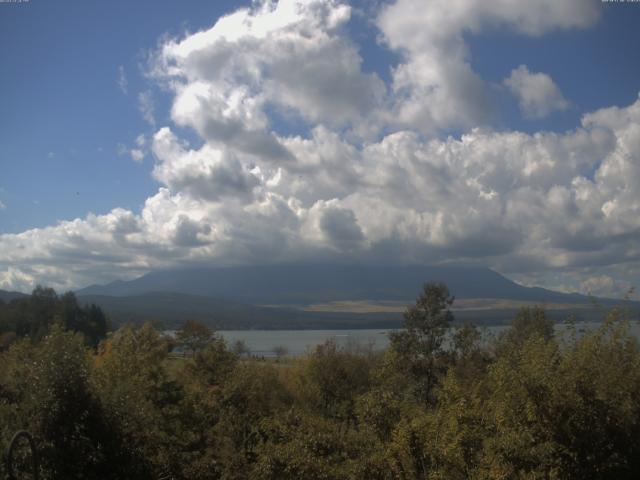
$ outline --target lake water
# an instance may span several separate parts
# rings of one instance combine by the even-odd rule
[[[312,350],[317,346],[331,339],[335,340],[339,346],[355,345],[364,347],[370,345],[376,350],[386,348],[389,343],[387,334],[388,330],[366,329],[357,330],[255,330],[221,331],[216,332],[225,339],[230,347],[238,340],[244,341],[253,355],[269,357],[275,356],[274,351],[275,347],[284,347],[290,356],[300,356]]]
[[[218,331],[217,333],[225,339],[230,347],[238,340],[244,341],[252,354],[258,356],[271,357],[275,356],[274,349],[278,347],[285,347],[288,356],[299,356],[311,351],[317,346],[331,339],[341,346],[355,346],[366,347],[370,346],[375,350],[385,349],[389,343],[388,334],[392,330],[368,329],[359,329],[355,330],[238,330]],[[576,330],[582,332],[596,329],[601,323],[585,323],[576,323]],[[485,328],[487,335],[496,335],[510,327],[507,326],[490,326]],[[631,332],[640,339],[640,325],[636,322],[631,322]],[[556,324],[556,331],[560,333],[566,330],[566,324]]]

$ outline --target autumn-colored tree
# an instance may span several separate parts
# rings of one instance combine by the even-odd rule
[[[172,342],[148,324],[141,327],[124,326],[111,334],[95,348],[76,332],[91,310],[78,307],[74,297],[40,289],[32,302],[13,301],[0,306],[4,313],[2,326],[26,319],[27,328],[11,337],[0,354],[0,449],[4,451],[13,432],[26,427],[36,440],[41,457],[41,479],[66,478],[83,479],[158,478],[191,479],[398,479],[635,479],[640,468],[640,347],[621,311],[614,310],[595,331],[558,335],[542,309],[528,308],[519,312],[509,330],[490,343],[473,324],[450,330],[452,297],[442,284],[427,284],[417,302],[405,313],[406,330],[392,335],[390,348],[379,354],[326,342],[303,358],[288,358],[286,363],[238,358],[220,338],[201,328],[204,346],[196,345],[189,359],[169,355]],[[7,475],[0,461],[0,478]]]
[[[251,478],[263,480],[293,480],[302,478],[311,480],[332,479],[341,480],[355,479],[390,480],[394,477],[386,461],[384,447],[365,430],[347,429],[336,421],[319,416],[298,411],[289,411],[274,418],[265,419],[260,426],[264,440],[257,449],[258,456],[251,473]]]
[[[137,328],[126,326],[113,333],[103,344],[94,360],[92,387],[99,397],[105,417],[121,437],[123,462],[127,462],[131,475],[137,478],[156,478],[172,467],[181,441],[180,437],[171,435],[177,413],[177,407],[183,396],[182,387],[169,377],[165,363],[168,352],[168,342],[149,323]]]
[[[184,347],[185,356],[187,351],[189,351],[194,355],[200,350],[201,350],[212,340],[214,335],[212,330],[202,323],[192,320],[186,320],[176,334],[176,340]]]
[[[327,417],[353,424],[356,420],[355,407],[358,395],[365,393],[369,387],[370,377],[370,365],[366,357],[353,354],[338,346],[335,340],[330,339],[323,344],[317,346],[315,350],[308,358],[304,366],[298,393],[308,407]]]

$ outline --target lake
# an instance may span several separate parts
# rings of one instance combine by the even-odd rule
[[[388,330],[368,329],[358,329],[356,330],[248,330],[218,331],[217,333],[225,339],[230,347],[238,340],[244,341],[253,355],[269,357],[275,356],[273,348],[281,346],[287,350],[289,356],[301,356],[327,340],[334,339],[339,346],[353,345],[364,346],[371,345],[374,350],[384,349],[389,343],[387,335]]]
[[[389,344],[387,333],[392,330],[376,329],[357,329],[353,330],[234,330],[218,331],[217,333],[225,339],[230,347],[238,340],[244,341],[253,356],[275,357],[274,347],[285,347],[288,356],[300,356],[312,350],[317,346],[331,339],[335,340],[338,345],[343,346],[350,345],[364,347],[371,345],[372,350],[384,350]],[[576,323],[576,330],[583,332],[595,329],[601,324],[597,322]],[[484,328],[489,335],[496,335],[508,328],[508,326],[490,326]],[[640,339],[640,325],[636,322],[631,322],[631,332]],[[556,324],[556,331],[560,333],[566,330],[566,324]]]

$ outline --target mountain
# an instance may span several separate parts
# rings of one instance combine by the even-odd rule
[[[203,268],[156,271],[130,281],[117,281],[103,286],[95,285],[76,291],[78,295],[132,296],[153,292],[169,292],[218,298],[253,305],[303,305],[326,302],[349,300],[395,301],[412,302],[420,292],[422,285],[428,281],[443,281],[457,299],[474,298],[491,298],[538,302],[589,303],[588,297],[576,294],[567,294],[539,288],[524,287],[487,268],[472,267],[412,266],[376,267],[353,266],[312,265],[308,266],[269,266],[247,267]]]
[[[27,297],[28,295],[23,293],[17,292],[0,290],[0,300],[1,300],[5,302],[9,302],[14,299]]]
[[[402,308],[413,303],[427,280],[445,282],[456,299],[454,314],[458,321],[470,320],[480,324],[504,324],[510,321],[521,306],[528,304],[543,304],[550,318],[561,321],[572,315],[579,321],[599,321],[602,317],[602,310],[592,308],[592,299],[583,295],[562,293],[544,289],[524,287],[487,268],[469,267],[415,266],[381,267],[313,265],[309,266],[281,266],[202,268],[156,271],[130,281],[117,281],[103,286],[95,285],[75,292],[81,302],[97,304],[104,309],[115,323],[159,320],[169,327],[177,326],[187,319],[199,320],[218,329],[318,329],[345,328],[394,328],[402,326]],[[608,306],[619,301],[598,299],[598,303]],[[633,303],[633,310],[640,310],[638,302]]]

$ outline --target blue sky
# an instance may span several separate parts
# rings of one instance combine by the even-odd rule
[[[152,131],[139,112],[137,94],[152,89],[157,106],[158,123],[167,122],[167,99],[144,77],[145,59],[164,35],[179,35],[210,26],[217,17],[247,2],[203,1],[164,2],[150,1],[87,2],[83,0],[55,2],[36,0],[22,4],[2,4],[0,14],[1,61],[4,72],[0,79],[4,114],[0,118],[0,163],[2,170],[0,200],[8,207],[0,213],[0,233],[15,233],[34,227],[45,227],[61,220],[84,216],[89,212],[104,213],[117,206],[136,209],[158,188],[150,175],[150,165],[134,164],[129,156],[118,156],[118,144],[131,144],[140,133]],[[127,81],[127,95],[123,94],[117,83],[120,65],[124,68]]]
[[[513,131],[534,137],[538,131],[563,135],[580,127],[584,115],[614,106],[628,108],[637,101],[639,89],[640,3],[565,2],[570,8],[513,7],[514,12],[496,12],[487,1],[479,14],[472,0],[461,2],[459,16],[451,25],[437,19],[441,2],[362,2],[302,1],[308,11],[282,29],[312,28],[315,35],[358,68],[347,65],[326,76],[345,86],[344,112],[313,93],[334,88],[330,85],[305,84],[307,77],[272,92],[268,82],[284,81],[265,74],[241,93],[260,107],[249,112],[259,124],[211,124],[213,102],[188,111],[192,119],[178,118],[174,111],[183,86],[198,84],[225,90],[224,101],[232,106],[230,79],[241,78],[251,70],[235,71],[222,79],[202,77],[208,53],[197,64],[166,49],[198,32],[213,28],[218,19],[252,3],[227,1],[137,2],[33,1],[0,5],[0,89],[3,108],[0,117],[0,231],[0,242],[35,250],[18,260],[0,257],[0,286],[28,289],[31,282],[46,281],[68,260],[53,258],[44,262],[29,241],[46,242],[46,228],[92,215],[105,216],[117,207],[143,221],[146,200],[157,197],[161,187],[174,199],[194,201],[164,221],[175,226],[171,238],[181,238],[183,221],[193,227],[190,249],[179,253],[162,238],[154,245],[153,228],[147,224],[143,242],[150,250],[168,248],[172,254],[150,254],[114,241],[111,250],[124,252],[120,266],[110,264],[106,274],[91,275],[91,268],[100,270],[99,260],[58,283],[71,288],[90,281],[132,276],[159,267],[204,259],[211,263],[261,263],[256,251],[281,261],[336,261],[445,263],[449,261],[486,264],[522,281],[567,289],[604,282],[619,288],[640,278],[635,251],[640,247],[634,239],[619,258],[610,253],[566,247],[562,240],[600,226],[597,219],[579,218],[571,231],[542,233],[539,241],[557,248],[555,260],[529,258],[523,239],[532,235],[507,219],[515,192],[483,183],[483,194],[500,195],[504,218],[487,218],[514,238],[508,246],[474,254],[462,245],[492,242],[480,229],[439,231],[434,219],[451,217],[450,225],[474,224],[470,214],[430,210],[422,198],[409,202],[422,223],[410,226],[389,210],[389,224],[383,226],[363,217],[375,195],[354,183],[354,172],[337,172],[327,159],[326,171],[312,170],[295,138],[318,142],[321,127],[357,153],[341,162],[376,166],[366,155],[398,132],[415,134],[426,151],[429,142],[460,139],[477,128],[494,136]],[[297,214],[301,226],[286,239],[287,253],[270,251],[281,235],[267,230],[241,248],[220,247],[246,237],[237,209],[245,213],[275,196]],[[194,179],[178,168],[198,169],[198,165],[166,156],[189,153],[206,157],[203,166],[229,161],[221,178],[208,178],[218,193],[206,193],[201,178]],[[290,68],[278,50],[266,51],[255,61],[251,51],[229,41],[229,51],[240,60],[269,69]],[[577,177],[592,178],[609,153],[604,150],[601,157],[559,174],[557,184],[571,189]],[[265,160],[267,153],[247,149],[248,141],[263,145],[274,140],[299,167]],[[292,75],[301,75],[315,61],[324,62],[321,51],[314,49],[291,59]],[[230,186],[251,185],[253,201],[240,206],[220,195]],[[635,235],[635,224],[618,214],[616,224],[598,232],[598,237]],[[308,179],[314,187],[262,189],[275,184],[278,166],[282,175]],[[545,185],[528,185],[547,199],[555,184],[549,179]],[[256,2],[250,15],[257,25],[268,8]],[[178,62],[178,74],[157,68],[161,59]],[[77,249],[110,250],[105,240],[93,248],[85,237]],[[328,11],[340,17],[343,5],[351,8],[336,28]],[[165,137],[185,150],[161,149]],[[598,120],[604,129],[618,132],[609,120]],[[626,202],[638,200],[634,191],[624,191]],[[328,181],[333,174],[343,179],[341,186]],[[431,96],[439,88],[448,92],[442,98]],[[150,107],[145,118],[141,95]],[[420,231],[431,240],[410,237]],[[469,180],[468,184],[489,178],[485,175]],[[266,115],[266,127],[255,115]],[[314,15],[327,17],[316,25]]]

